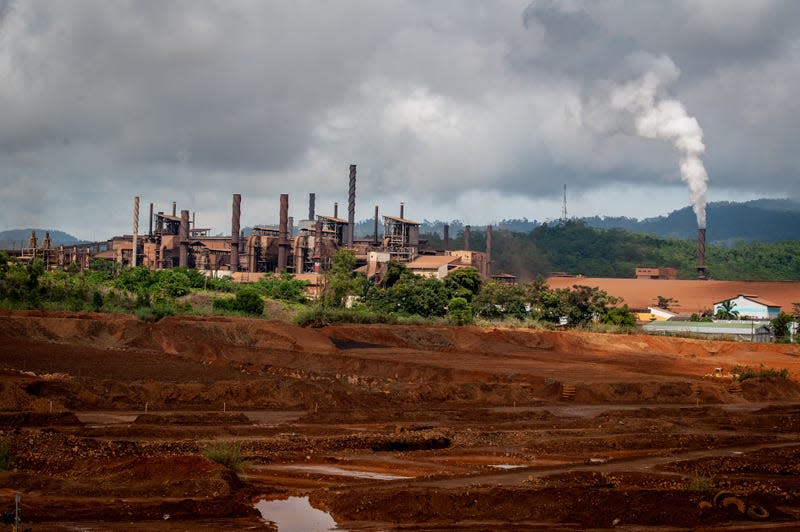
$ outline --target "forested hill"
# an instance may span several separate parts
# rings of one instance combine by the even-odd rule
[[[737,242],[780,242],[800,238],[800,202],[787,200],[762,199],[742,203],[722,202],[709,203],[707,211],[708,224],[707,242],[731,245]],[[666,215],[642,220],[624,217],[590,217],[580,219],[589,226],[606,229],[622,228],[628,231],[681,239],[693,239],[697,233],[696,217],[689,206]],[[502,220],[494,224],[494,229],[526,233],[541,225],[540,221],[524,218]],[[423,220],[421,228],[422,233],[442,233],[445,222]],[[367,220],[358,224],[356,234],[371,235],[373,230],[372,220]],[[454,236],[463,231],[464,224],[460,221],[451,221],[449,235]]]
[[[29,240],[32,231],[35,231],[40,245],[47,232],[50,233],[51,242],[53,246],[70,245],[80,242],[80,240],[70,234],[60,231],[51,229],[29,228],[24,229],[17,229],[0,231],[0,249],[19,249],[28,245]]]
[[[677,267],[681,279],[696,279],[696,235],[684,240],[634,233],[621,229],[602,229],[591,227],[584,221],[571,220],[567,222],[541,225],[526,233],[498,230],[493,230],[492,272],[497,273],[509,273],[526,280],[556,272],[596,277],[633,278],[636,266]],[[706,264],[711,278],[722,279],[800,280],[800,240],[779,243],[741,243],[731,246],[706,244]],[[472,229],[472,250],[485,251],[485,231]],[[442,248],[441,237],[436,234],[423,235],[433,248]],[[463,232],[451,238],[451,249],[463,248]]]
[[[788,200],[773,200],[763,199],[743,203],[721,202],[709,203],[707,211],[708,226],[707,237],[708,242],[728,244],[744,241],[777,242],[800,239],[800,202]],[[629,231],[683,239],[693,238],[697,232],[696,218],[691,208],[687,207],[664,216],[639,220],[622,217],[592,217],[583,219],[589,226],[608,229],[615,228],[625,229]]]

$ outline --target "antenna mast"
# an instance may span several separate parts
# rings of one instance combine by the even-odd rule
[[[567,186],[565,183],[563,186],[563,191],[562,214],[562,221],[567,221],[568,216],[567,209]]]

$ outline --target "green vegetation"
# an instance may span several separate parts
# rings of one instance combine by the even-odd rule
[[[257,289],[252,287],[243,287],[238,290],[233,298],[222,298],[213,300],[213,308],[217,310],[232,312],[239,312],[251,315],[261,315],[264,311],[264,303]]]
[[[606,277],[629,278],[634,276],[635,268],[642,266],[667,266],[677,268],[680,278],[691,279],[696,277],[696,242],[694,238],[682,240],[629,232],[621,229],[597,229],[578,219],[541,225],[524,234],[495,229],[493,236],[493,271],[513,274],[522,279],[530,279],[547,275],[551,272],[564,272],[592,277]],[[785,280],[800,279],[800,261],[795,260],[800,252],[800,239],[785,242],[763,243],[759,242],[739,243],[730,247],[710,244],[706,245],[706,261],[709,273],[714,279]],[[472,249],[485,250],[485,234],[472,229]],[[429,239],[434,245],[442,240],[438,235],[425,234],[421,237]],[[461,239],[452,239],[452,247],[460,246]]]
[[[711,479],[707,477],[702,476],[696,477],[688,481],[686,485],[687,489],[691,491],[703,491],[701,492],[710,491],[714,487]]]
[[[206,459],[224,466],[234,473],[242,471],[248,464],[244,459],[241,453],[241,447],[237,444],[222,442],[208,444],[203,451],[203,455]]]
[[[772,368],[766,368],[762,363],[757,371],[748,365],[737,365],[732,368],[731,372],[738,381],[742,381],[755,378],[780,378],[787,379],[789,374],[788,369],[784,368],[780,369]]]
[[[331,258],[330,267],[324,275],[324,288],[318,301],[307,301],[307,284],[288,274],[263,276],[258,282],[240,286],[227,279],[209,279],[199,271],[181,268],[153,272],[144,267],[122,268],[113,262],[93,260],[89,269],[80,272],[74,264],[63,270],[46,271],[41,259],[23,264],[0,252],[0,308],[42,308],[80,311],[131,313],[146,321],[157,321],[166,316],[190,313],[228,313],[256,316],[267,314],[293,317],[296,324],[315,326],[340,322],[371,323],[449,323],[455,325],[502,323],[507,326],[534,327],[578,327],[609,331],[625,331],[635,327],[636,318],[624,302],[595,287],[577,284],[569,288],[550,289],[542,277],[515,285],[484,280],[474,268],[458,268],[443,280],[414,275],[401,263],[389,262],[379,283],[371,284],[364,275],[353,272],[357,260],[352,250],[338,250]],[[591,275],[631,277],[637,265],[676,266],[686,277],[694,277],[695,241],[679,241],[626,233],[621,230],[598,230],[577,221],[538,226],[527,234],[495,231],[493,264],[495,271],[511,271],[525,278],[555,270]],[[800,252],[800,242],[767,245],[751,244],[738,260],[721,258],[713,253],[737,257],[738,248],[707,248],[714,275],[720,278],[722,269],[750,271],[750,251],[761,245],[763,252],[754,256],[760,265],[783,258],[777,271],[800,279],[800,263],[793,258]],[[778,339],[788,339],[791,324],[800,312],[799,304],[792,315],[783,314],[771,323]],[[658,305],[666,309],[678,302],[664,294],[656,299]],[[720,317],[735,317],[737,313],[731,304],[721,309]],[[474,249],[480,249],[485,235],[473,232]]]

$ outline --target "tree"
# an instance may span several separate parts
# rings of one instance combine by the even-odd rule
[[[359,288],[363,288],[363,284],[357,280],[353,272],[356,263],[355,252],[347,249],[339,249],[332,255],[331,262],[331,267],[325,274],[325,287],[321,299],[322,306],[338,307],[342,307],[346,306],[348,296],[355,295],[360,291]]]
[[[719,319],[728,320],[734,320],[738,319],[739,315],[739,311],[735,310],[736,304],[733,300],[728,300],[721,303],[716,313],[716,317]]]
[[[510,316],[520,319],[525,319],[527,315],[524,287],[517,285],[511,285],[503,283],[491,282],[487,282],[473,300],[472,305],[477,315],[486,318],[504,318]]]
[[[445,287],[449,290],[453,297],[462,297],[469,303],[473,298],[481,289],[483,282],[479,272],[474,268],[471,267],[467,268],[460,268],[448,273],[444,280]]]
[[[656,306],[665,310],[671,310],[671,305],[678,302],[677,300],[671,297],[667,297],[659,295],[657,297],[657,301]]]
[[[450,300],[448,304],[448,318],[451,324],[458,325],[465,325],[472,324],[474,320],[473,311],[466,299],[458,297],[455,297]]]
[[[770,321],[771,326],[776,339],[781,340],[790,335],[790,326],[794,319],[792,315],[782,312],[781,311],[777,317]]]

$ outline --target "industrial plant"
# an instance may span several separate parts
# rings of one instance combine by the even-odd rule
[[[92,259],[107,260],[126,267],[143,266],[151,270],[179,267],[196,269],[211,277],[230,277],[235,281],[245,282],[257,280],[261,275],[269,273],[290,273],[312,281],[330,266],[332,256],[339,249],[353,249],[359,267],[371,280],[379,280],[390,260],[405,263],[413,273],[441,278],[456,268],[475,267],[483,277],[490,277],[492,227],[486,227],[486,252],[471,251],[471,227],[464,228],[464,249],[450,250],[449,227],[445,225],[442,249],[430,249],[425,241],[420,239],[420,223],[406,218],[402,202],[398,215],[379,215],[379,207],[375,205],[372,236],[355,239],[356,165],[350,165],[349,171],[347,220],[339,216],[338,203],[333,205],[333,214],[317,214],[315,192],[308,195],[308,217],[295,224],[289,214],[289,195],[281,194],[279,198],[279,223],[277,227],[255,226],[246,235],[241,226],[242,195],[232,194],[230,235],[212,236],[209,228],[197,227],[194,213],[179,209],[174,201],[170,212],[154,211],[154,203],[149,203],[146,226],[140,226],[140,197],[134,197],[132,234],[112,237],[109,241],[73,246],[69,248],[51,246],[48,233],[40,245],[36,233],[32,234],[27,246],[13,253],[23,259],[42,258],[48,268],[64,268],[74,263],[79,269],[88,268]]]

